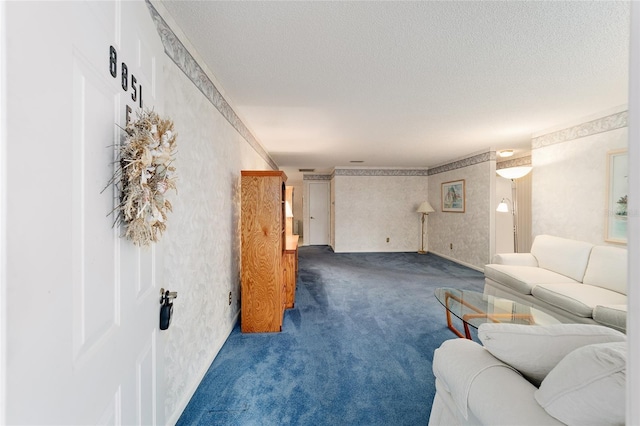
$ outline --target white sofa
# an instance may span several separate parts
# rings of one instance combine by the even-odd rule
[[[622,331],[626,331],[627,301],[627,250],[619,247],[599,245],[547,235],[539,235],[534,240],[530,253],[512,253],[495,255],[491,264],[486,265],[484,270],[485,278],[484,293],[513,300],[538,309],[566,322],[601,324]]]
[[[455,339],[445,341],[434,353],[433,370],[436,380],[436,391],[428,425],[536,425],[624,425],[625,418],[626,355],[627,351],[626,335],[608,327],[583,324],[560,324],[545,326],[487,323],[479,326],[478,335],[484,346],[471,340]]]

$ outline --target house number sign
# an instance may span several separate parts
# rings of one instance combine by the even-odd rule
[[[137,79],[133,74],[129,74],[128,68],[125,62],[121,62],[119,67],[117,50],[112,46],[110,46],[109,53],[109,71],[112,77],[118,79],[118,72],[120,69],[120,81],[123,91],[128,92],[130,88],[132,91],[131,96],[132,102],[138,102],[140,108],[143,108],[142,91],[142,85],[138,83]],[[130,106],[126,104],[126,123],[130,123],[130,115],[132,111]]]

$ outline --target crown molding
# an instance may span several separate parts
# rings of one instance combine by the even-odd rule
[[[536,149],[581,138],[590,136],[596,134],[614,130],[628,126],[628,111],[624,111],[613,114],[564,129],[533,138],[531,145],[532,149]]]
[[[531,155],[511,159],[499,162],[496,165],[496,169],[498,170],[506,168],[517,167],[527,166],[531,166]]]
[[[428,169],[428,175],[431,176],[437,174],[462,168],[486,162],[496,160],[496,151],[490,151],[482,153],[476,155],[449,163],[432,168]]]
[[[330,180],[334,177],[333,176],[332,174],[304,174],[303,177],[303,181],[308,180],[319,180],[321,181]]]
[[[333,174],[335,176],[428,176],[428,169],[385,169],[363,168],[354,169],[352,168],[335,168]]]

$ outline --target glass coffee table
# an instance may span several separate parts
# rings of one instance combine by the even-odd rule
[[[451,288],[436,288],[435,293],[436,299],[446,308],[447,324],[449,329],[459,337],[465,337],[472,340],[469,325],[477,329],[479,325],[487,322],[535,325],[542,325],[557,324],[565,322],[533,307],[507,299],[484,294],[476,291]],[[463,322],[464,334],[454,327],[451,316],[452,314]]]

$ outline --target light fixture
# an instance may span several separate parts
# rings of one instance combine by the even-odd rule
[[[501,202],[498,205],[496,209],[497,212],[505,213],[509,213],[509,207],[507,201],[511,203],[512,209],[511,207],[513,230],[514,253],[517,253],[517,236],[516,207],[514,202],[508,198],[502,198]]]
[[[428,201],[423,201],[420,205],[416,211],[417,212],[422,214],[421,242],[422,246],[418,253],[422,254],[426,254],[426,251],[424,249],[424,229],[425,217],[430,213],[435,211]]]
[[[514,152],[512,149],[508,149],[510,150],[503,150],[499,151],[498,155],[503,158],[509,157],[513,156]]]
[[[291,206],[288,200],[285,203],[285,214],[286,218],[292,218],[293,216],[293,214]]]
[[[495,170],[497,174],[503,177],[511,180],[520,178],[526,175],[532,170],[532,166],[519,166],[515,167],[512,167]]]

